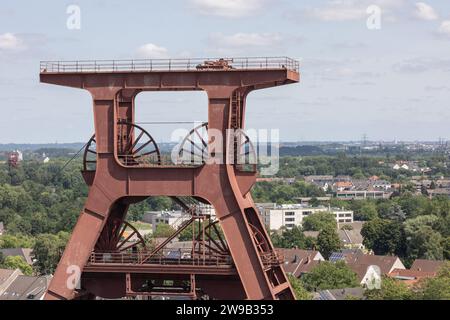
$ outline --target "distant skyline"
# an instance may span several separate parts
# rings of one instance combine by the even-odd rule
[[[130,2],[116,0],[42,1],[3,0],[0,11],[0,143],[63,143],[87,141],[93,131],[92,101],[87,91],[54,86],[39,83],[39,60],[166,58],[218,56],[287,56],[301,60],[301,83],[252,93],[249,97],[247,126],[253,128],[279,128],[281,141],[356,141],[366,134],[369,140],[436,141],[440,138],[450,140],[450,1],[366,0],[193,0],[151,1],[137,0]],[[137,99],[137,121],[165,121],[169,120],[206,121],[206,97],[204,93],[143,93]],[[381,8],[381,29],[369,30],[366,23],[370,15],[366,11],[372,4]],[[168,142],[170,129],[149,128],[158,140]],[[80,29],[70,27],[73,5],[80,9]]]

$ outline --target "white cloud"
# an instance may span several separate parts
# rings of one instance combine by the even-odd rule
[[[320,7],[310,8],[303,11],[303,15],[307,17],[323,21],[352,21],[365,19],[368,17],[367,12],[367,8],[372,5],[376,5],[380,7],[383,13],[388,13],[391,20],[392,18],[392,12],[404,5],[404,0],[329,0],[324,7]]]
[[[225,17],[230,18],[241,17],[251,15],[256,13],[263,7],[265,0],[191,0],[191,2],[196,9],[202,14],[207,15],[212,15]]]
[[[440,28],[439,27],[438,31],[440,34],[450,36],[450,20],[447,20],[442,22]]]
[[[324,21],[343,21],[358,20],[362,19],[366,16],[366,12],[363,8],[359,8],[346,6],[339,7],[332,5],[331,7],[319,8],[315,8],[307,11],[307,15],[314,18]]]
[[[0,35],[0,50],[18,50],[26,48],[22,40],[15,35],[11,33],[5,33]]]
[[[238,33],[231,35],[215,34],[210,37],[210,42],[214,43],[219,44],[224,47],[266,47],[273,46],[279,44],[281,40],[281,36],[277,33]]]
[[[434,8],[427,4],[423,2],[419,2],[415,4],[416,8],[414,15],[418,19],[431,21],[432,20],[437,20],[439,17]]]
[[[148,43],[140,47],[136,50],[136,54],[139,58],[148,59],[164,59],[169,57],[169,54],[167,49],[163,47],[158,46],[152,43]]]
[[[393,67],[394,71],[399,73],[410,74],[416,74],[434,71],[446,72],[446,73],[450,72],[450,59],[446,58],[428,57],[421,57],[419,58],[407,59],[397,63]]]

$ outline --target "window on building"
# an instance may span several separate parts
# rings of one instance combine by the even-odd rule
[[[296,225],[292,224],[286,224],[285,226],[288,228],[292,228]]]
[[[295,212],[285,212],[285,216],[294,216],[295,214]]]
[[[285,221],[288,222],[295,222],[295,218],[285,218]]]

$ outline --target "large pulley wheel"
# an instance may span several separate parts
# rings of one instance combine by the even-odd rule
[[[176,161],[175,161],[177,165],[200,165],[205,164],[209,157],[208,148],[208,123],[206,122],[192,129],[180,143],[178,149]],[[244,132],[241,128],[234,131],[233,147],[235,151],[232,155],[231,154],[233,163],[238,164],[256,164],[256,150],[249,137]]]
[[[132,123],[123,121],[119,121],[117,125],[118,133],[118,144],[117,148],[118,152],[118,158],[121,163],[126,166],[142,166],[161,165],[161,158],[160,151],[155,141],[147,131],[141,127]],[[96,171],[97,158],[96,138],[94,134],[86,145],[83,157],[83,167],[84,171]]]
[[[146,248],[146,243],[143,236],[139,232],[136,228],[126,221],[122,221],[119,219],[113,219],[115,220],[108,221],[106,226],[99,239],[96,245],[96,252],[108,252],[115,253],[113,252],[136,251],[144,251]]]
[[[126,166],[136,166],[157,165],[161,165],[161,157],[159,149],[155,141],[149,133],[144,128],[132,123],[124,121],[118,121],[118,159]]]

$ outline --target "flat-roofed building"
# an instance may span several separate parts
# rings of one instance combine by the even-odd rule
[[[336,192],[336,198],[343,200],[357,200],[362,199],[360,200],[367,199],[385,199],[389,198],[392,193],[390,192],[380,191],[376,190],[370,191],[357,190],[353,190],[351,191],[340,191]]]
[[[323,206],[315,207],[307,206],[300,204],[286,204],[278,205],[273,203],[271,204],[257,204],[264,223],[270,230],[277,230],[283,227],[290,229],[296,226],[301,226],[304,218],[312,214],[320,212],[328,212],[333,215],[338,223],[353,223],[353,211],[349,210],[343,210],[336,208],[331,208]]]

